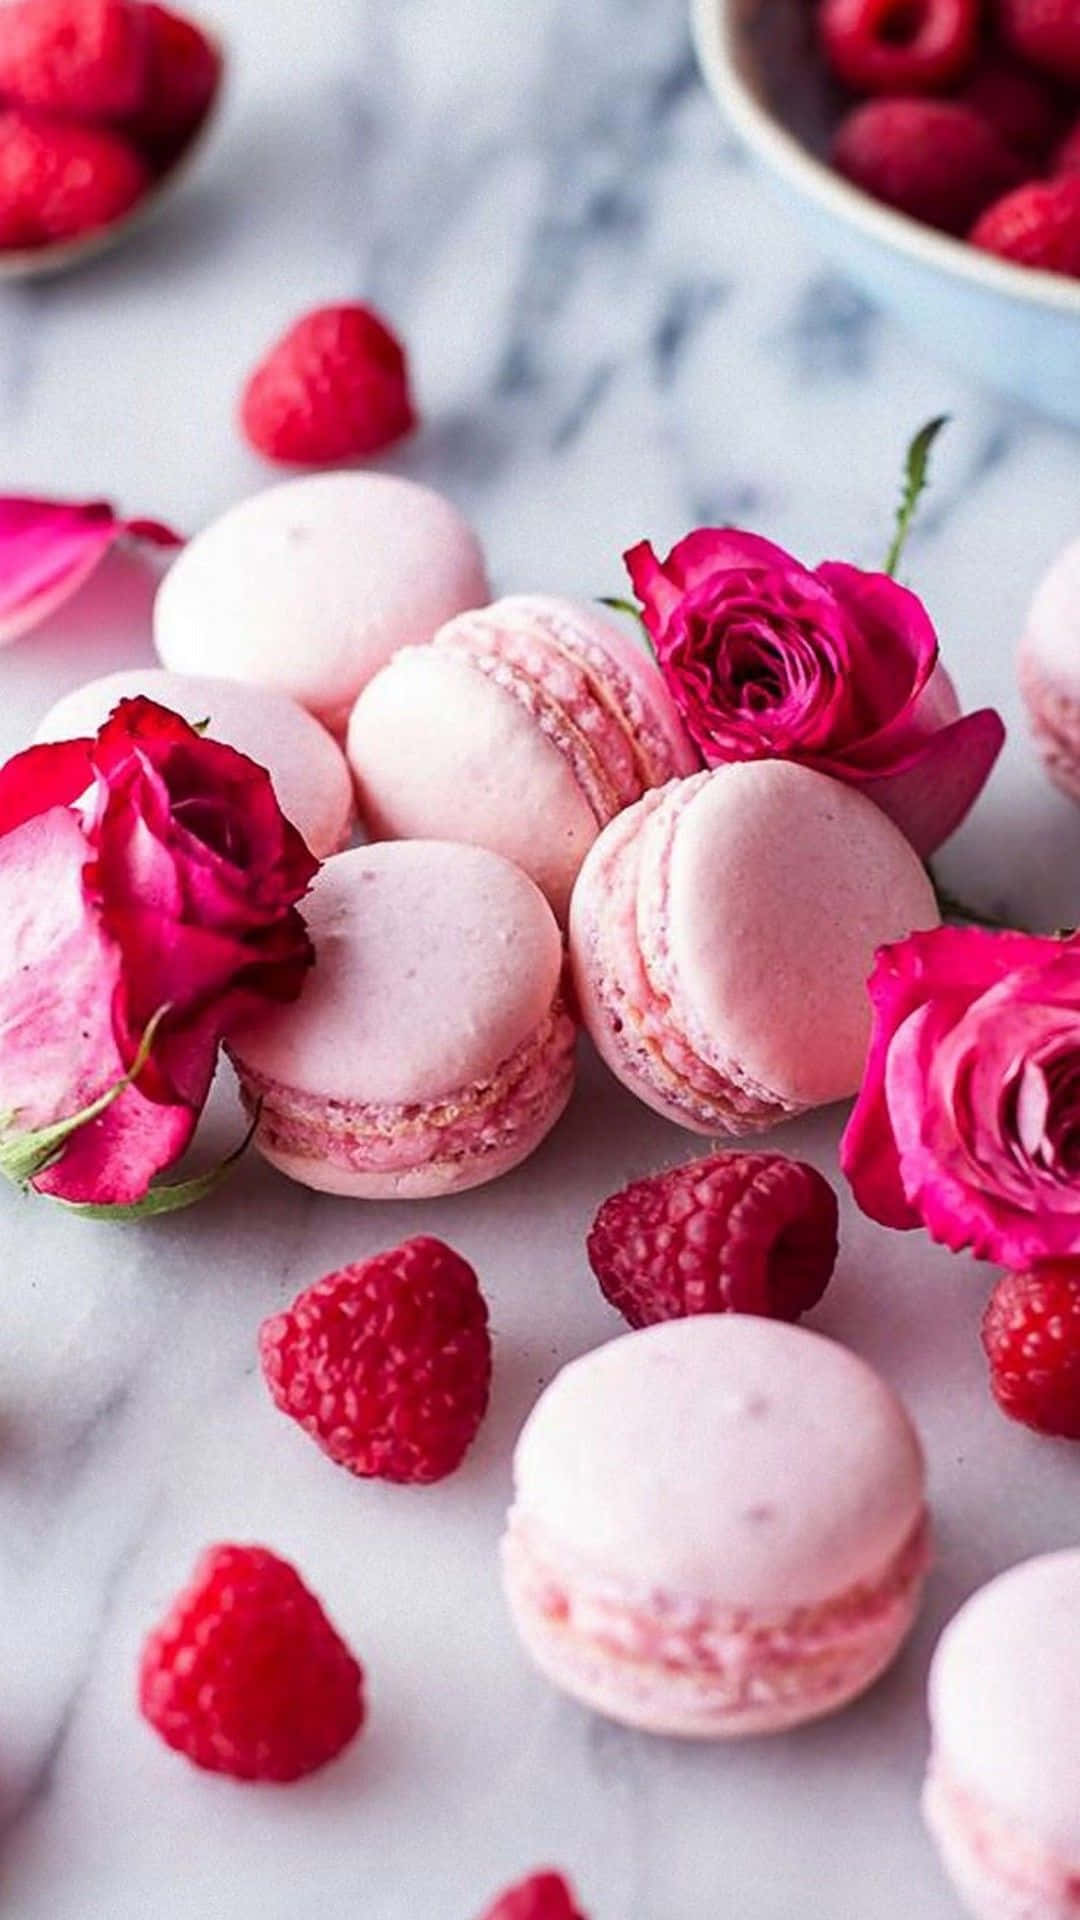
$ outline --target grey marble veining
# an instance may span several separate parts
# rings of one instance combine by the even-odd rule
[[[614,1088],[593,1063],[558,1136],[499,1187],[456,1201],[374,1209],[314,1199],[251,1160],[203,1211],[138,1231],[93,1227],[12,1195],[0,1196],[0,1911],[26,1920],[288,1920],[311,1907],[333,1920],[470,1920],[501,1882],[548,1858],[572,1869],[593,1920],[949,1919],[956,1911],[918,1826],[923,1674],[937,1628],[972,1584],[1011,1559],[1076,1535],[1077,1458],[1007,1428],[989,1405],[975,1331],[986,1276],[918,1239],[886,1236],[847,1209],[841,1270],[816,1322],[880,1362],[910,1398],[928,1440],[940,1526],[939,1565],[913,1648],[871,1699],[833,1724],[737,1751],[652,1743],[592,1720],[545,1689],[517,1656],[493,1574],[512,1438],[541,1384],[562,1360],[618,1330],[586,1272],[581,1235],[599,1198],[631,1175],[686,1154],[688,1141]],[[900,451],[916,424],[941,410],[955,416],[908,560],[967,698],[1001,705],[1013,734],[993,785],[943,863],[969,894],[1045,926],[1080,920],[1080,816],[1041,781],[1019,722],[1011,653],[1033,580],[1080,519],[1077,441],[937,366],[827,267],[741,158],[696,79],[681,0],[458,0],[215,1],[235,73],[226,115],[203,171],[157,226],[74,279],[0,294],[0,481],[7,489],[108,496],[192,529],[268,477],[232,425],[240,379],[284,321],[312,301],[358,292],[384,305],[411,345],[425,425],[389,465],[448,489],[480,525],[500,587],[619,592],[622,549],[644,535],[667,544],[699,519],[742,519],[803,554],[873,561],[887,544]],[[467,1467],[442,1488],[412,1491],[351,1483],[272,1410],[255,1371],[256,1324],[317,1274],[415,1230],[442,1232],[475,1261],[491,1299],[497,1344],[495,1403]],[[131,1704],[138,1643],[205,1543],[221,1537],[260,1538],[295,1558],[370,1667],[372,1728],[339,1767],[284,1794],[195,1777],[142,1730]],[[0,747],[14,751],[60,689],[147,654],[151,579],[119,555],[63,617],[3,655]],[[787,1128],[780,1143],[835,1172],[836,1114]],[[207,1124],[207,1155],[234,1138],[237,1110],[224,1081]]]

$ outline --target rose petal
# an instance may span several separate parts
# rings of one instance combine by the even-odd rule
[[[87,903],[82,881],[88,850],[77,818],[65,808],[54,808],[10,832],[0,842],[0,1109],[17,1117],[8,1123],[19,1132],[44,1125],[78,1111],[126,1072],[113,1027],[112,1009],[121,969],[121,953]],[[126,1204],[142,1196],[154,1175],[182,1153],[195,1126],[196,1112],[185,1106],[153,1103],[137,1088],[128,1088],[99,1119],[72,1137],[57,1162],[33,1182],[39,1189],[67,1199]]]
[[[12,496],[0,498],[0,646],[41,623],[82,586],[117,540],[125,534],[163,547],[182,544],[181,538],[164,524],[151,520],[118,518],[108,502],[71,503]]]
[[[851,764],[874,766],[895,758],[912,728],[914,714],[935,671],[939,650],[936,632],[920,599],[888,576],[864,571],[844,563],[824,562],[816,573],[844,610],[861,643],[853,655],[853,673],[865,719]]]
[[[879,775],[863,771],[842,775],[869,797],[896,823],[922,859],[928,858],[960,825],[982,790],[1005,742],[1005,726],[995,710],[985,709],[964,716],[929,736],[924,745],[904,762]]]
[[[687,596],[712,579],[734,569],[778,569],[806,581],[814,578],[780,547],[756,535],[731,528],[699,528],[683,538],[661,564],[649,542],[642,542],[625,552],[623,556],[635,594],[642,604],[646,626],[654,639],[666,626],[669,618]]]
[[[903,1230],[917,1226],[921,1220],[902,1182],[897,1131],[907,1140],[917,1138],[924,1099],[915,1088],[912,1112],[891,1113],[886,1096],[886,1073],[893,1040],[906,1021],[932,999],[942,1004],[947,1024],[960,1018],[971,1001],[1015,969],[1029,965],[1056,943],[1013,932],[993,933],[973,927],[942,927],[913,935],[878,952],[868,986],[873,1008],[872,1036],[862,1085],[840,1146],[841,1163],[860,1209],[883,1224]]]
[[[91,740],[77,740],[36,745],[15,756],[0,768],[0,836],[10,833],[25,822],[55,807],[72,805],[89,787],[92,777],[90,760]]]

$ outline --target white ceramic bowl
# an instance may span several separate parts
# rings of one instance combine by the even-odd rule
[[[829,122],[828,84],[813,46],[813,9],[808,0],[692,0],[695,37],[705,77],[730,123],[786,194],[799,202],[800,219],[872,300],[890,307],[942,357],[1064,421],[1080,428],[1080,281],[1011,265],[938,233],[883,206],[834,173],[823,160]]]
[[[203,119],[179,157],[126,214],[112,222],[76,238],[37,248],[0,250],[0,285],[59,275],[107,253],[148,224],[173,200],[201,159],[219,118],[227,78],[223,43],[203,22],[197,21],[201,31],[217,50],[221,61],[221,74],[216,91]]]

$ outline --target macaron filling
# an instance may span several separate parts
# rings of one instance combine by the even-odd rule
[[[677,776],[697,770],[697,756],[689,743],[672,704],[664,726],[663,714],[670,701],[654,663],[641,654],[632,672],[613,651],[613,644],[605,644],[575,611],[556,602],[519,596],[503,601],[503,608],[527,615],[533,631],[545,637],[573,666],[586,668],[587,692],[595,702],[613,714],[626,736],[635,759],[639,793]]]
[[[599,828],[656,783],[669,779],[676,770],[672,747],[617,660],[590,632],[585,622],[522,599],[456,618],[436,637],[436,646],[465,660],[474,670],[485,674],[522,705],[569,763]]]
[[[1080,702],[1051,683],[1041,672],[1028,653],[1023,651],[1019,663],[1019,682],[1029,714],[1033,738],[1051,778],[1061,789],[1074,798],[1080,798]]]
[[[1025,1916],[1036,1913],[1044,1920],[1080,1920],[1080,1861],[1064,1862],[1028,1831],[1018,1831],[1016,1823],[964,1788],[953,1776],[941,1755],[933,1755],[923,1797],[924,1814],[958,1886],[985,1900],[992,1891],[998,1901],[1011,1898],[1013,1905],[1000,1907],[1003,1915]]]
[[[435,1102],[390,1105],[321,1098],[259,1072],[229,1048],[249,1113],[261,1105],[259,1132],[261,1145],[291,1159],[332,1165],[351,1172],[399,1172],[422,1166],[472,1163],[506,1152],[518,1137],[532,1135],[545,1117],[555,1118],[570,1098],[574,1077],[575,1026],[559,998],[541,1027],[507,1058],[491,1076]]]
[[[659,974],[670,969],[664,946],[662,902],[643,923],[641,876],[644,840],[660,816],[672,835],[681,811],[696,790],[696,782],[688,796],[682,784],[647,795],[623,827],[610,828],[606,858],[594,877],[597,897],[606,901],[603,914],[593,919],[587,937],[592,950],[594,986],[605,1014],[611,1042],[623,1060],[628,1073],[641,1079],[659,1098],[694,1122],[736,1134],[779,1122],[804,1110],[802,1106],[757,1084],[734,1060],[718,1058],[705,1031],[696,1031],[691,1008],[676,1003]]]
[[[616,1665],[623,1671],[610,1685],[624,1691],[628,1681],[660,1701],[668,1691],[678,1710],[703,1720],[722,1719],[729,1730],[743,1717],[750,1731],[757,1716],[789,1704],[799,1720],[824,1711],[861,1689],[886,1665],[912,1623],[929,1560],[929,1523],[925,1510],[881,1572],[819,1605],[800,1607],[769,1617],[744,1608],[721,1607],[657,1592],[631,1596],[582,1569],[569,1577],[564,1561],[515,1508],[503,1546],[504,1574],[513,1609],[534,1651],[586,1679]]]

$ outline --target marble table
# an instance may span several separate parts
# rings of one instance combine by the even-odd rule
[[[881,1364],[912,1403],[929,1447],[940,1544],[924,1619],[905,1658],[869,1699],[829,1725],[738,1749],[648,1741],[594,1719],[549,1692],[518,1656],[493,1573],[514,1435],[540,1387],[564,1360],[619,1330],[586,1270],[582,1233],[598,1200],[619,1182],[688,1153],[688,1139],[638,1106],[589,1061],[562,1129],[525,1169],[488,1191],[451,1202],[381,1208],[315,1199],[251,1159],[204,1209],[137,1230],[92,1226],[10,1193],[0,1197],[0,1906],[7,1920],[440,1920],[468,1920],[501,1883],[548,1859],[572,1872],[592,1920],[956,1920],[918,1818],[925,1668],[939,1627],[974,1584],[1023,1555],[1080,1538],[1080,1454],[1010,1428],[989,1402],[975,1329],[988,1278],[971,1264],[846,1214],[839,1276],[814,1322]],[[426,426],[393,467],[448,489],[481,526],[500,586],[617,593],[622,549],[643,534],[665,544],[701,520],[742,521],[805,554],[873,562],[886,546],[901,445],[932,412],[955,416],[908,560],[968,700],[998,703],[1013,729],[992,787],[942,863],[954,886],[1042,927],[1080,921],[1080,816],[1040,778],[1018,714],[1011,653],[1033,580],[1080,518],[1078,442],[938,367],[812,253],[731,143],[695,75],[681,0],[319,0],[214,0],[235,64],[226,117],[200,176],[157,226],[78,277],[0,295],[0,486],[102,495],[193,529],[267,477],[231,424],[239,378],[286,317],[317,299],[364,292],[397,319],[414,354]],[[498,1367],[491,1417],[463,1471],[440,1488],[408,1491],[349,1481],[271,1408],[254,1366],[256,1323],[319,1273],[419,1229],[446,1235],[477,1265],[492,1304]],[[194,1774],[155,1742],[132,1710],[133,1669],[141,1637],[207,1541],[258,1538],[295,1559],[369,1665],[371,1731],[336,1768],[291,1791],[245,1789]],[[87,676],[146,657],[151,581],[135,562],[117,557],[73,608],[0,662],[0,748],[16,750],[54,694]],[[839,1113],[787,1127],[777,1142],[834,1172]],[[207,1123],[208,1151],[232,1138],[236,1112],[227,1085]]]

